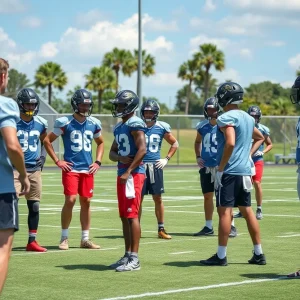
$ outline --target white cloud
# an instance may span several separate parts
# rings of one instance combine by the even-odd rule
[[[148,79],[153,85],[169,87],[180,87],[183,85],[183,81],[177,77],[177,73],[166,73],[160,72],[162,73],[157,73],[152,77]]]
[[[58,43],[57,48],[63,52],[71,53],[73,55],[92,58],[92,57],[96,57],[100,59],[105,52],[110,51],[115,47],[132,50],[138,47],[138,25],[137,13],[122,23],[115,24],[108,21],[98,22],[93,26],[86,30],[73,27],[68,28],[64,33]],[[173,48],[173,43],[166,40],[165,36],[160,36],[153,40],[146,39],[146,35],[143,33],[143,47],[153,55],[157,53],[169,53]]]
[[[25,27],[32,28],[36,28],[40,27],[42,22],[41,23],[41,19],[38,18],[33,16],[30,16],[25,18],[21,21],[21,25]]]
[[[240,55],[244,58],[251,59],[252,57],[252,53],[250,49],[246,48],[242,48],[240,51]]]
[[[207,20],[201,19],[194,17],[196,18],[191,18],[189,22],[190,26],[193,28],[198,29],[203,26],[205,26]]]
[[[276,41],[270,41],[266,42],[266,45],[274,47],[281,47],[285,45],[286,43],[283,41],[279,41],[280,40]]]
[[[87,12],[81,13],[76,17],[76,23],[80,26],[89,26],[102,21],[106,19],[103,13],[97,9],[94,9]]]
[[[227,48],[230,44],[230,40],[225,38],[211,38],[205,35],[199,35],[195,37],[190,39],[190,46],[192,50],[191,51],[192,53],[199,50],[199,45],[206,43],[210,43],[215,45],[221,50],[223,50]]]
[[[216,8],[216,6],[213,2],[213,0],[206,0],[205,2],[204,9],[206,12],[210,11],[214,11]]]
[[[287,88],[291,88],[294,83],[294,81],[285,81],[280,83],[282,87]]]
[[[9,61],[11,69],[12,68],[14,68],[18,69],[23,67],[24,66],[32,64],[32,63],[36,58],[37,57],[36,52],[32,51],[27,51],[29,52],[21,53],[9,53],[4,57]]]
[[[240,83],[241,81],[241,77],[238,71],[232,68],[228,68],[230,69],[226,69],[223,71],[222,72],[212,71],[213,77],[217,79],[220,84],[226,81],[226,80],[230,80],[234,82]]]
[[[18,0],[0,0],[0,13],[17,13],[22,12],[25,10],[25,6],[23,2],[24,1]]]
[[[16,43],[12,40],[11,40],[6,32],[0,26],[0,53],[2,53],[6,51],[4,50],[13,49],[16,47]],[[4,54],[0,54],[2,55]]]
[[[281,12],[284,11],[291,11],[295,12],[296,11],[300,12],[300,1],[296,0],[287,0],[283,1],[275,0],[263,0],[265,1],[257,0],[225,0],[225,4],[228,4],[236,8],[244,9],[247,10],[252,9],[256,9],[260,11],[263,9],[268,10],[272,10]]]
[[[143,17],[143,22],[144,28],[145,30],[158,31],[178,31],[178,27],[176,21],[172,21],[167,23],[164,22],[160,19],[155,19],[150,16],[147,14],[146,13]]]
[[[297,69],[300,67],[300,54],[299,52],[296,56],[292,57],[288,60],[289,65],[294,69],[296,70]]]
[[[46,58],[52,58],[57,55],[57,54],[59,51],[57,48],[57,43],[51,42],[49,42],[42,45],[39,53],[41,57]]]

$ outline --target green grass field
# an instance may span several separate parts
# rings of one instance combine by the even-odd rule
[[[150,197],[146,197],[144,201],[142,223],[142,235],[140,251],[141,270],[137,272],[119,273],[106,267],[123,255],[124,249],[120,221],[118,217],[115,182],[116,169],[103,169],[97,174],[95,193],[92,203],[92,223],[91,238],[102,246],[102,250],[85,250],[79,248],[81,233],[79,221],[79,205],[75,207],[70,230],[70,251],[61,251],[57,249],[60,237],[60,212],[63,202],[61,178],[60,172],[45,170],[43,174],[43,194],[38,241],[49,249],[47,253],[29,253],[24,251],[27,241],[27,209],[25,200],[20,198],[20,231],[16,233],[7,281],[1,299],[6,300],[23,299],[27,300],[78,299],[94,300],[107,299],[131,299],[135,298],[158,299],[297,299],[300,291],[299,280],[285,279],[284,275],[300,268],[300,255],[299,251],[300,239],[300,204],[297,199],[295,167],[273,167],[267,166],[263,183],[264,193],[264,218],[260,222],[263,248],[267,259],[267,266],[248,265],[247,261],[252,255],[252,247],[244,219],[236,219],[239,236],[229,241],[227,267],[205,267],[199,265],[199,260],[208,258],[217,251],[217,214],[214,215],[215,237],[193,237],[192,234],[200,230],[204,224],[203,199],[200,189],[197,168],[165,168],[165,184],[166,192],[164,196],[166,229],[173,237],[171,241],[157,239],[157,229],[153,203]]]

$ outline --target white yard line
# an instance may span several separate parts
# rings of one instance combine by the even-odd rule
[[[180,252],[168,253],[172,255],[177,255],[184,254],[193,253],[197,251],[182,251],[184,252]]]
[[[257,279],[253,280],[246,280],[238,282],[232,282],[202,286],[180,289],[173,290],[169,290],[158,292],[149,292],[141,294],[132,295],[116,297],[112,298],[100,298],[97,300],[118,300],[133,299],[145,297],[149,297],[160,296],[168,294],[176,294],[186,292],[191,292],[196,291],[213,289],[226,287],[233,286],[237,286],[250,284],[254,284],[266,282],[276,281],[286,279],[286,277],[280,277],[276,278]]]
[[[293,235],[289,235],[277,236],[275,237],[282,238],[286,238],[295,237],[299,237],[300,235],[300,234],[291,234]]]

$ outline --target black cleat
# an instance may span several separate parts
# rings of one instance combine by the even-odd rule
[[[253,257],[249,260],[248,261],[249,264],[266,265],[266,259],[264,254],[257,255],[254,253],[253,252]]]
[[[202,230],[198,232],[193,234],[193,236],[202,236],[213,235],[214,233],[213,227],[212,229],[211,229],[206,226],[202,228]]]
[[[233,238],[237,236],[237,230],[235,226],[231,225],[231,230],[229,234],[229,237]]]
[[[241,212],[236,213],[233,217],[234,218],[243,218],[243,216]]]
[[[217,254],[217,253],[213,255],[213,256],[206,260],[200,260],[200,264],[208,266],[227,266],[227,259],[226,257],[222,259],[219,258]]]

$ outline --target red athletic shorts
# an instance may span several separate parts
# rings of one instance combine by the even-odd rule
[[[141,192],[144,184],[145,178],[145,174],[137,173],[133,173],[135,174],[132,174],[134,182],[135,198],[130,199],[126,197],[125,191],[126,185],[127,184],[121,184],[120,181],[120,176],[117,177],[117,189],[118,201],[119,213],[120,217],[127,218],[138,218],[141,200]]]
[[[68,196],[72,195],[76,195],[78,194],[83,197],[90,198],[93,196],[94,182],[94,175],[92,174],[83,173],[67,172],[63,171],[62,174],[62,181],[64,188],[64,194]]]
[[[254,163],[255,167],[256,175],[255,175],[252,177],[253,181],[260,182],[261,182],[263,173],[264,166],[264,162],[263,160],[259,160]]]

